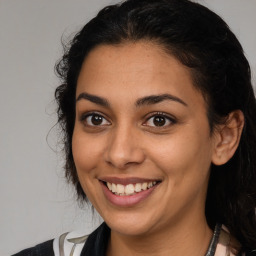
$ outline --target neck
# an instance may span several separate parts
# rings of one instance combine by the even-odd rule
[[[111,236],[107,252],[107,256],[117,256],[121,255],[132,256],[140,256],[144,255],[151,256],[164,256],[177,255],[204,256],[208,248],[212,236],[212,232],[208,226],[204,216],[202,222],[202,218],[197,221],[179,223],[179,225],[171,225],[160,230],[149,232],[142,235],[136,236],[123,235],[114,231],[111,231]]]

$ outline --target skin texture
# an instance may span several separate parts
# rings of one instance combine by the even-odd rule
[[[81,185],[89,199],[111,229],[111,237],[107,255],[205,255],[212,233],[207,224],[204,213],[205,201],[211,163],[222,164],[230,158],[235,150],[238,142],[234,142],[228,151],[226,145],[230,145],[229,141],[239,140],[240,136],[238,131],[233,133],[223,125],[212,136],[207,118],[207,107],[202,95],[193,85],[190,70],[179,62],[173,57],[167,54],[158,46],[149,42],[138,42],[136,43],[126,43],[114,46],[106,45],[99,46],[90,52],[84,62],[78,79],[76,97],[76,118],[72,142],[73,155]],[[120,206],[112,204],[105,196],[101,181],[110,178],[137,178],[161,181],[147,198],[134,205],[128,206]],[[175,99],[165,99],[158,103],[138,104],[138,100],[145,96],[170,94]],[[81,96],[82,92],[105,99],[103,104],[92,102],[91,98]],[[96,113],[102,117],[102,123],[93,126],[91,113]],[[161,116],[165,121],[164,126],[155,126],[155,116]],[[233,124],[237,124],[236,120],[241,121],[242,115],[239,111]],[[227,154],[221,154],[219,149],[226,150]],[[227,143],[223,146],[224,137]],[[226,137],[220,131],[225,131]]]

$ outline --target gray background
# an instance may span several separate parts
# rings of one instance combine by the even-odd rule
[[[0,0],[0,125],[0,255],[9,255],[19,250],[54,237],[64,232],[79,229],[90,231],[101,221],[97,216],[92,218],[90,207],[80,210],[74,199],[74,191],[66,185],[62,169],[63,161],[60,149],[57,145],[58,136],[55,128],[51,129],[57,120],[54,113],[56,106],[53,100],[53,95],[58,82],[53,70],[55,62],[61,56],[62,50],[60,40],[62,35],[71,37],[82,25],[96,14],[99,9],[107,4],[119,2],[107,0]],[[256,0],[203,0],[198,2],[202,3],[223,17],[241,41],[252,68],[255,85],[256,63]],[[48,134],[48,143],[46,139]]]

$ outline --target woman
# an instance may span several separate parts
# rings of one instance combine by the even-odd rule
[[[256,239],[255,206],[256,202],[256,161],[255,157],[256,139],[256,104],[251,82],[250,68],[239,42],[222,19],[205,7],[187,0],[127,0],[121,4],[106,7],[76,35],[56,69],[63,82],[56,90],[59,122],[64,132],[66,159],[66,176],[75,186],[79,197],[83,202],[87,197],[105,221],[98,229],[88,236],[77,237],[73,234],[64,234],[59,238],[26,250],[16,255],[55,255],[105,255],[109,256],[124,255],[218,255],[255,255]]]

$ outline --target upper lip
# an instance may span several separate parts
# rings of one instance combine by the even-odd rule
[[[116,184],[120,184],[124,185],[140,183],[149,182],[158,181],[162,181],[159,179],[150,179],[135,177],[119,178],[121,177],[103,177],[99,178],[100,181],[112,183]]]

